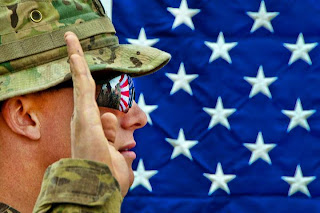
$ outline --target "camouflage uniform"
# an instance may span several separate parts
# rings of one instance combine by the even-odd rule
[[[71,213],[99,212],[104,213],[109,212],[111,213],[120,212],[122,198],[119,185],[115,178],[111,174],[109,168],[104,164],[92,161],[76,159],[63,159],[48,167],[45,173],[40,194],[34,209],[33,213],[49,212],[58,213]],[[0,213],[18,213],[18,211],[4,204],[0,204]]]
[[[170,59],[170,55],[155,48],[131,45],[120,45],[115,34],[115,30],[110,20],[106,16],[103,8],[99,0],[0,0],[0,101],[16,96],[44,90],[63,82],[71,79],[67,50],[63,36],[66,31],[73,31],[78,36],[91,72],[106,71],[112,75],[116,72],[126,73],[133,77],[145,75],[156,71],[165,65]],[[75,159],[63,159],[48,167],[45,173],[40,194],[33,212],[119,212],[122,200],[119,185],[106,165],[91,161]],[[5,204],[0,204],[0,212],[18,212]]]
[[[120,207],[122,200],[119,184],[112,175],[108,167],[104,164],[92,161],[73,159],[63,159],[48,167],[45,173],[41,191],[34,209],[34,212],[46,212],[50,210],[50,212],[120,212]]]

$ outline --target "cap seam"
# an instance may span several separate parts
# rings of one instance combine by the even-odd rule
[[[23,67],[23,69],[17,69],[13,72],[9,72],[12,73],[19,72],[19,71],[27,69],[31,69],[35,67],[43,65],[49,62],[39,62],[37,63],[33,63],[32,65]],[[65,54],[61,54],[58,56],[50,58],[50,61],[60,60],[61,59],[67,57],[67,51]],[[84,53],[86,53],[88,51],[104,48],[107,48],[107,46],[102,46],[104,47],[98,46],[96,47],[92,47],[92,49],[88,50],[90,49],[83,49]],[[42,54],[48,51],[51,51],[55,49],[50,49],[52,50],[47,50],[47,51],[35,54],[35,55],[40,54]],[[97,34],[99,35],[95,35],[94,37],[99,36],[104,34]],[[80,42],[83,40],[88,39],[89,38],[87,38],[80,40]],[[113,44],[110,46],[116,45],[118,44]],[[18,60],[20,59],[15,59]]]
[[[6,36],[12,34],[16,34],[18,32],[23,32],[28,30],[37,28],[38,27],[46,26],[50,25],[56,21],[52,21],[50,22],[46,22],[46,24],[39,25],[25,29],[21,30],[17,30],[17,31],[14,30],[8,33],[4,34],[0,34],[0,36]],[[67,18],[63,19],[59,19],[59,21],[64,21],[69,19],[71,18]],[[91,13],[86,13],[84,14],[89,14],[93,13],[99,15],[97,12],[89,12]],[[63,29],[63,28],[68,26],[69,25],[65,25],[59,29]],[[73,16],[74,17],[78,17],[84,15],[82,14],[83,15]],[[87,22],[95,19],[91,19],[91,20],[84,21]],[[71,23],[73,24],[69,24],[72,25],[77,23]],[[101,15],[100,18],[102,17]],[[52,31],[54,31],[53,29]]]
[[[60,47],[66,46],[63,36],[67,31],[71,31],[75,32],[80,40],[86,39],[96,35],[105,34],[109,34],[113,35],[114,29],[112,25],[108,25],[108,20],[102,16],[101,18],[92,20],[78,25],[70,25],[63,28],[52,31],[31,37],[26,38],[14,41],[0,45],[0,51],[8,53],[5,55],[0,55],[0,63],[13,60],[18,58],[30,56],[36,54]],[[30,50],[30,47],[34,46],[33,42],[37,39],[42,45]]]

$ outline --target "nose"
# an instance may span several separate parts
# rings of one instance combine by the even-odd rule
[[[129,129],[133,129],[133,130],[141,128],[145,126],[147,122],[147,117],[143,110],[139,107],[137,103],[134,101],[131,107],[122,120],[121,124],[123,128]]]

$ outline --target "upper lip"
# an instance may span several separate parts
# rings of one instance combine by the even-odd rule
[[[136,146],[136,142],[134,141],[132,142],[128,144],[127,144],[119,149],[119,151],[124,151],[132,149]]]

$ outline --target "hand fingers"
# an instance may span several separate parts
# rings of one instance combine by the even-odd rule
[[[65,33],[64,37],[67,44],[68,54],[69,58],[72,54],[80,54],[78,55],[82,56],[84,55],[80,43],[74,42],[74,41],[78,40],[75,34],[74,33],[69,31]]]
[[[108,140],[110,143],[114,143],[115,141],[118,125],[118,121],[116,116],[114,114],[110,113],[104,113],[101,117],[102,126],[104,131],[105,136]]]
[[[72,75],[73,84],[74,90],[74,117],[76,126],[83,131],[89,131],[93,127],[100,126],[101,132],[100,130],[99,135],[103,135],[101,123],[99,110],[95,100],[95,83],[92,77],[84,56],[80,43],[78,39],[75,34],[71,32],[67,32],[65,35],[65,40],[67,44],[68,53],[70,61],[70,67]]]

